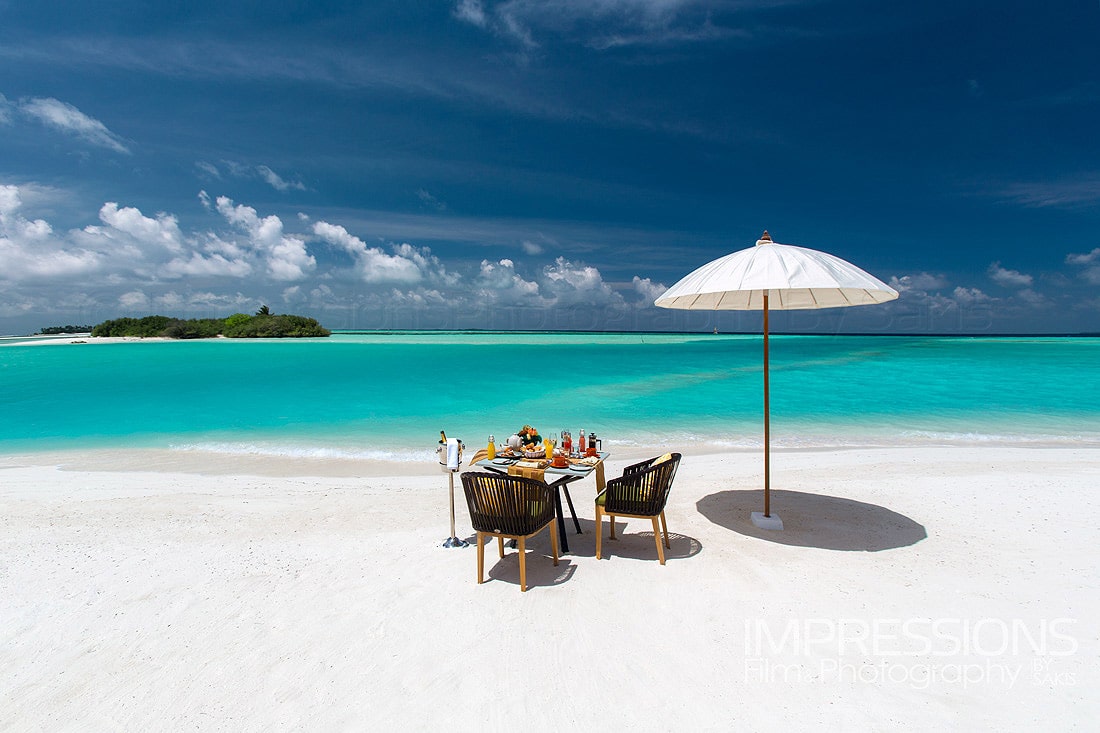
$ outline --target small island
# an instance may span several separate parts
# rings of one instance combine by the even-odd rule
[[[36,335],[61,335],[89,333],[93,327],[88,325],[70,325],[46,327],[40,330]]]
[[[194,339],[223,337],[230,338],[288,338],[327,337],[331,335],[331,331],[321,326],[317,320],[308,317],[286,314],[280,315],[272,314],[265,304],[255,315],[236,313],[225,318],[193,319],[186,320],[157,315],[135,318],[126,317],[102,322],[91,329],[91,337],[120,337]]]

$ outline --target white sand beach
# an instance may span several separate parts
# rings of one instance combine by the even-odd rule
[[[124,343],[148,343],[169,341],[173,339],[162,337],[91,337],[91,333],[68,333],[55,335],[14,336],[0,337],[0,347],[7,346],[55,346],[76,344],[80,345],[93,344],[100,345]]]
[[[571,551],[553,568],[546,532],[530,543],[528,592],[520,593],[515,551],[499,562],[493,545],[487,547],[488,582],[477,586],[475,549],[442,549],[449,528],[446,477],[433,465],[329,464],[318,461],[212,463],[195,454],[83,453],[0,457],[0,730],[706,730],[802,728],[876,730],[1060,730],[1092,728],[1100,714],[1100,450],[985,446],[773,453],[773,507],[787,526],[781,533],[755,529],[748,513],[761,507],[759,454],[685,455],[666,511],[673,544],[665,567],[658,564],[648,521],[626,520],[604,560],[595,560],[591,478],[571,487],[585,534],[570,534]],[[460,486],[456,498],[458,535],[472,536]],[[607,477],[618,476],[628,459],[613,455]]]

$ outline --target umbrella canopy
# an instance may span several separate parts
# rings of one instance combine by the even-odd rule
[[[766,230],[756,246],[732,253],[702,266],[680,280],[654,302],[658,307],[700,310],[763,310],[765,294],[770,296],[769,310],[789,310],[840,307],[881,303],[897,298],[898,292],[847,261],[821,251],[790,245],[773,243]]]
[[[765,506],[763,516],[770,519],[770,436],[768,318],[769,310],[793,310],[841,307],[882,303],[899,297],[897,291],[847,261],[821,251],[790,245],[774,243],[766,230],[754,247],[732,253],[702,266],[681,279],[655,301],[657,307],[697,310],[763,310],[765,473],[764,492]]]

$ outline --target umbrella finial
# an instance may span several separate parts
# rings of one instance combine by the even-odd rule
[[[761,237],[756,243],[757,246],[764,244],[769,244],[773,242],[767,230],[765,230],[761,236]]]

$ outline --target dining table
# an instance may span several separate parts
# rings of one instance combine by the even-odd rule
[[[475,461],[472,465],[478,468],[502,474],[517,475],[541,481],[554,491],[556,516],[562,553],[569,551],[567,535],[563,513],[561,494],[564,493],[577,534],[583,533],[567,485],[595,474],[597,494],[605,488],[604,461],[610,456],[610,452],[600,451],[594,456],[579,457],[567,459],[568,465],[563,467],[556,467],[549,461],[529,458],[519,455],[498,454],[493,460],[485,457]]]

